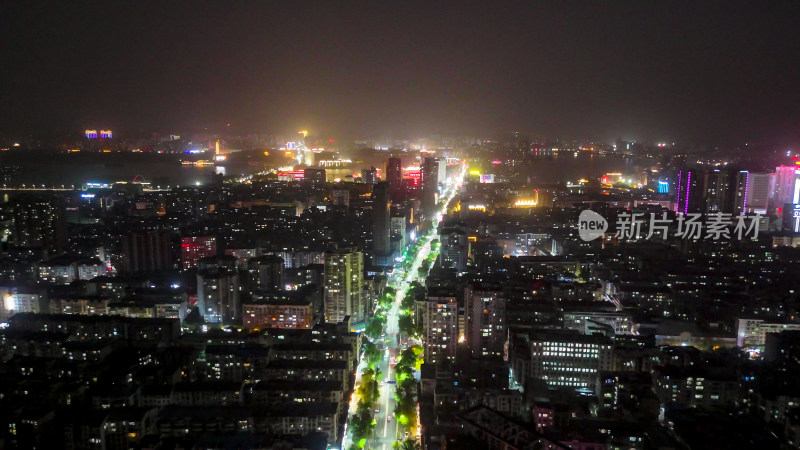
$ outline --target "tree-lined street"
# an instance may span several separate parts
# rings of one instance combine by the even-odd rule
[[[343,441],[343,448],[389,449],[401,445],[404,440],[414,443],[418,436],[417,403],[417,372],[422,361],[422,347],[407,341],[413,332],[413,303],[406,299],[416,281],[423,282],[439,250],[437,227],[445,213],[447,206],[460,189],[467,168],[463,165],[456,175],[449,178],[436,214],[428,230],[424,232],[404,255],[402,260],[396,263],[384,294],[377,303],[375,313],[365,327],[365,344],[359,360],[356,390],[350,404],[348,424]],[[369,386],[374,386],[378,392],[373,392]],[[405,337],[406,342],[401,342],[401,337]]]

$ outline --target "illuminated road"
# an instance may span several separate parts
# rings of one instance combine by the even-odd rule
[[[384,345],[384,356],[379,365],[382,382],[379,387],[379,398],[376,406],[378,410],[374,417],[376,424],[373,438],[368,441],[365,448],[388,450],[392,449],[392,444],[400,438],[401,429],[398,425],[393,413],[395,408],[395,384],[388,382],[396,380],[390,363],[391,355],[399,356],[402,350],[398,337],[398,321],[400,314],[400,303],[405,296],[411,284],[419,278],[419,269],[422,263],[429,255],[431,251],[431,241],[438,238],[438,225],[446,211],[447,206],[460,189],[466,172],[466,166],[462,166],[461,171],[454,177],[449,180],[443,196],[445,200],[441,205],[432,232],[423,237],[424,241],[416,255],[408,255],[414,258],[412,267],[405,273],[402,267],[402,263],[396,263],[395,269],[387,284],[396,290],[396,296],[387,315],[386,330],[386,336],[378,341]],[[346,434],[343,440],[342,448],[347,449],[352,441],[352,436]],[[354,397],[349,406],[350,416],[356,411],[356,401]],[[357,373],[359,377],[365,365],[362,354]]]

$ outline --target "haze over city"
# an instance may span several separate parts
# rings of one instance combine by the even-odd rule
[[[376,133],[408,138],[432,134],[484,134],[517,131],[550,137],[587,138],[609,142],[618,137],[635,141],[680,141],[712,145],[757,142],[784,146],[797,143],[799,89],[796,78],[800,65],[795,27],[800,15],[792,2],[761,4],[750,2],[677,2],[650,4],[634,1],[604,3],[509,2],[498,5],[479,2],[279,2],[241,3],[219,2],[83,2],[77,5],[13,1],[1,5],[2,61],[0,131],[5,134],[75,130],[96,122],[127,135],[153,132],[226,131],[228,123],[237,133],[282,132],[309,127],[317,134],[356,137]]]
[[[404,450],[501,449],[681,450],[709,448],[779,450],[800,447],[800,85],[800,4],[791,2],[523,2],[229,1],[47,2],[11,0],[0,5],[0,449],[207,449]]]

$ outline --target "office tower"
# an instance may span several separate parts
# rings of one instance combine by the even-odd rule
[[[499,286],[483,286],[479,283],[473,283],[465,288],[465,328],[463,332],[467,345],[473,357],[477,358],[495,356],[502,356],[507,336],[505,322],[506,299]]]
[[[406,224],[407,220],[405,216],[401,215],[391,216],[390,223],[390,230],[392,251],[402,252],[406,245],[407,234],[406,229]]]
[[[387,182],[381,182],[374,185],[372,194],[373,206],[373,250],[376,256],[387,256],[391,251],[390,245],[391,221],[391,211],[389,185]]]
[[[771,175],[768,173],[758,173],[743,170],[738,173],[736,179],[736,192],[734,208],[734,215],[757,213],[766,214],[769,202],[770,184]]]
[[[532,377],[545,380],[550,387],[594,388],[597,381],[598,372],[612,370],[613,364],[612,342],[610,338],[604,336],[579,334],[573,331],[563,330],[534,330],[525,336],[525,340],[530,352],[530,373]]]
[[[216,246],[216,236],[201,236],[199,237],[185,237],[181,238],[181,262],[184,269],[194,268],[198,266],[198,261],[202,258],[216,256],[217,251]]]
[[[325,253],[324,300],[325,320],[329,323],[337,323],[342,321],[349,315],[351,322],[357,323],[366,320],[367,314],[367,306],[362,296],[363,274],[363,253],[349,249],[342,249]]]
[[[778,166],[775,170],[772,196],[774,206],[782,208],[785,203],[796,203],[795,198],[795,185],[800,188],[798,170],[793,166]]]
[[[392,202],[398,203],[403,200],[403,192],[402,167],[402,162],[400,158],[389,158],[387,163],[386,172],[386,180],[389,184],[391,195]]]
[[[703,212],[703,184],[704,178],[702,172],[697,170],[679,170],[676,186],[676,212],[685,214],[692,213],[699,213]]]
[[[248,269],[251,287],[271,291],[284,289],[285,285],[284,280],[284,262],[283,258],[273,255],[269,255],[256,258],[251,258],[248,262]]]
[[[362,175],[362,182],[366,184],[374,184],[378,182],[377,171],[376,167],[371,167],[368,169],[362,169],[361,173]]]
[[[421,169],[421,188],[422,208],[423,212],[428,218],[432,218],[435,212],[439,186],[439,159],[432,157],[426,157],[423,161]]]
[[[444,268],[452,268],[458,271],[465,271],[470,255],[470,243],[464,230],[458,227],[448,227],[443,229],[440,235],[441,250],[440,253],[440,265]]]
[[[424,361],[436,364],[447,359],[454,360],[456,355],[456,350],[459,337],[458,318],[458,302],[456,296],[444,291],[430,291],[424,300],[416,301],[416,314],[417,320],[423,330],[424,336]]]
[[[728,174],[726,171],[714,170],[709,172],[705,173],[704,178],[704,213],[731,212],[727,207],[728,203],[729,186],[730,186]]]
[[[122,240],[122,271],[128,273],[150,272],[173,269],[175,263],[173,255],[171,232],[164,230],[155,230],[153,231],[141,231],[128,233]]]
[[[751,173],[748,185],[748,191],[745,210],[749,213],[757,213],[765,215],[769,206],[771,178],[771,173]]]
[[[66,228],[64,207],[61,199],[49,199],[26,197],[15,202],[13,210],[13,222],[12,235],[15,247],[39,247],[48,255],[53,255],[64,251],[66,240]]]
[[[218,268],[201,271],[197,275],[198,310],[207,323],[224,324],[241,324],[242,317],[241,311],[240,288],[238,272]]]

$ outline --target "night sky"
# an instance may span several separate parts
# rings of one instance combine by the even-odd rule
[[[615,139],[735,142],[746,140],[787,145],[800,144],[800,3],[796,2],[587,2],[261,2],[239,1],[213,2],[39,2],[8,0],[0,3],[0,132],[113,128],[117,134],[209,129],[242,132],[292,132],[302,127],[324,135],[424,135],[430,133],[471,134],[519,131],[538,135]]]

